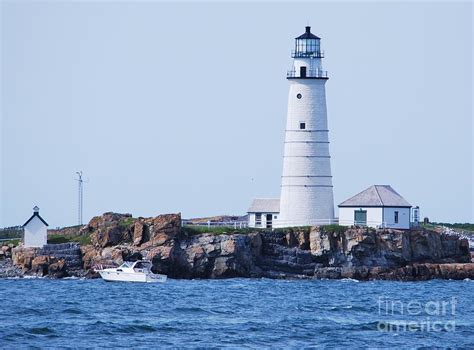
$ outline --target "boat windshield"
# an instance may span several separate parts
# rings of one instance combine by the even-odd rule
[[[124,262],[123,264],[118,267],[123,268],[130,268],[131,266],[132,265],[128,262]]]
[[[151,268],[151,264],[150,262],[140,261],[136,263],[134,267],[135,268],[149,269]]]

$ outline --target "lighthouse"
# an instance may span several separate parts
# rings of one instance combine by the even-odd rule
[[[281,227],[315,225],[328,224],[334,222],[334,210],[333,191],[329,145],[329,131],[327,117],[325,86],[328,79],[327,71],[323,71],[322,60],[324,55],[320,45],[320,38],[311,32],[311,28],[307,26],[304,34],[295,38],[295,46],[292,52],[293,66],[287,74],[289,85],[289,94],[284,146],[283,168],[281,182],[280,211],[278,217],[274,222],[274,226]]]

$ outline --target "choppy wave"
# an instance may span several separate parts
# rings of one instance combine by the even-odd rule
[[[474,290],[463,281],[434,281],[410,283],[383,281],[357,283],[353,280],[337,281],[277,281],[266,279],[249,279],[176,281],[172,280],[162,285],[106,283],[100,280],[83,280],[18,279],[14,280],[0,280],[0,297],[3,301],[2,313],[9,316],[0,318],[0,338],[4,348],[61,348],[68,347],[87,348],[116,347],[120,345],[129,348],[184,347],[223,347],[240,348],[285,347],[296,348],[313,346],[322,347],[455,347],[468,348],[474,346],[474,324],[472,320]],[[458,326],[455,332],[432,333],[415,337],[409,334],[380,332],[380,327],[392,328],[393,319],[381,317],[379,299],[424,302],[450,299],[457,297],[456,320]],[[421,319],[413,316],[408,321]]]
[[[47,335],[54,334],[54,330],[48,327],[34,327],[32,328],[26,329],[26,332],[31,334],[38,335]]]

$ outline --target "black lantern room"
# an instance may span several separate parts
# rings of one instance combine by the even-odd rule
[[[320,38],[310,32],[311,28],[310,26],[306,26],[306,32],[295,39],[295,49],[292,55],[293,58],[316,57],[321,58],[323,57],[320,47]]]

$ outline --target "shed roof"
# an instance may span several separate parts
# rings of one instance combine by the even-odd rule
[[[38,212],[34,212],[32,216],[22,225],[25,226],[35,217],[37,217],[47,226],[49,226],[47,222],[40,216]]]
[[[389,185],[373,185],[365,190],[341,203],[338,207],[411,207],[411,204],[409,203]]]
[[[248,213],[279,213],[280,211],[280,199],[278,198],[256,198],[258,199],[254,199],[249,209],[248,208]]]

